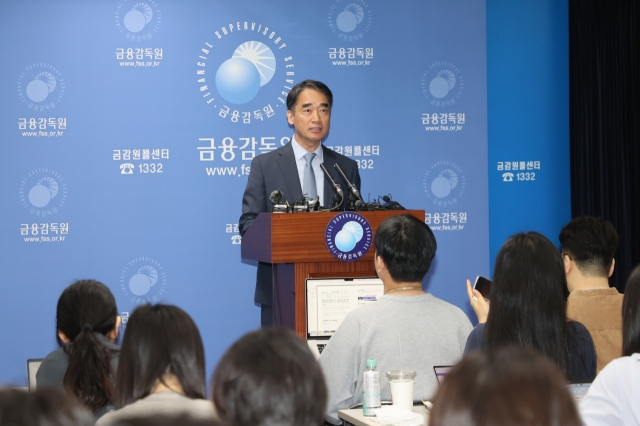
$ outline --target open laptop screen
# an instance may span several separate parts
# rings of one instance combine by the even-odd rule
[[[592,383],[579,383],[577,384],[569,384],[569,389],[573,399],[575,403],[579,405],[580,401],[584,398]]]
[[[36,389],[36,374],[44,358],[38,358],[36,359],[27,359],[27,377],[28,388],[31,392]]]
[[[333,334],[347,314],[353,310],[368,303],[374,302],[384,294],[384,286],[381,280],[375,276],[370,278],[310,278],[306,280],[307,334],[307,338],[329,337]]]
[[[435,373],[438,384],[442,384],[446,375],[450,372],[453,367],[454,366],[434,366],[433,368]]]

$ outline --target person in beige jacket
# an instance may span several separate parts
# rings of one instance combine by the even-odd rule
[[[599,218],[582,216],[574,219],[562,228],[559,236],[565,269],[569,294],[567,301],[567,317],[583,324],[591,334],[596,349],[598,373],[611,361],[622,356],[622,309],[623,295],[615,288],[610,288],[608,278],[612,275],[615,265],[614,254],[618,245],[619,237],[612,224]]]

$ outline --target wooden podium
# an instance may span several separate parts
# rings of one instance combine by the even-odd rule
[[[293,328],[300,337],[306,338],[305,279],[315,277],[361,276],[365,277],[376,276],[374,265],[374,246],[361,258],[356,261],[342,261],[334,257],[327,248],[325,241],[325,230],[331,219],[341,212],[313,212],[309,213],[260,213],[242,238],[241,255],[243,259],[260,261],[273,264],[274,300],[274,313],[276,325]],[[396,210],[392,211],[357,212],[369,221],[375,237],[375,232],[382,221],[387,217],[400,214],[410,214],[424,222],[424,210]]]

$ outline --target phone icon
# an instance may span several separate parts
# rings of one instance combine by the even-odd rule
[[[133,173],[134,165],[130,163],[124,163],[120,165],[121,174],[128,175],[134,174]]]

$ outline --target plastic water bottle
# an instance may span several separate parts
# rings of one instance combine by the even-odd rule
[[[376,360],[368,359],[366,362],[366,370],[364,371],[363,390],[363,416],[375,416],[373,410],[381,407],[380,380],[379,373],[376,368]]]

